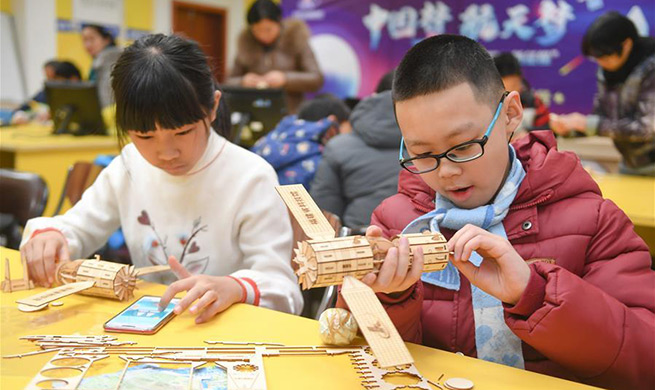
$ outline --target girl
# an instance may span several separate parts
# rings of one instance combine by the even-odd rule
[[[57,262],[88,256],[101,246],[118,227],[122,227],[134,265],[138,267],[169,263],[174,271],[185,279],[172,283],[161,300],[164,306],[178,291],[189,291],[175,310],[178,314],[196,300],[191,313],[202,312],[196,321],[203,322],[236,302],[246,302],[292,313],[299,313],[302,308],[302,299],[290,266],[291,242],[291,225],[284,205],[274,190],[277,183],[275,172],[263,159],[229,142],[210,128],[220,101],[207,60],[198,45],[178,37],[158,34],[141,38],[123,52],[112,73],[116,104],[116,119],[119,135],[132,141],[103,172],[75,206],[61,217],[32,219],[26,226],[21,252],[27,260],[31,276],[42,285],[52,285]],[[160,277],[156,281],[169,282],[173,280]]]
[[[113,35],[105,28],[98,25],[88,24],[83,26],[81,33],[83,44],[86,50],[93,59],[90,72],[88,78],[89,81],[95,81],[98,86],[98,92],[102,108],[112,105],[111,79],[110,81],[111,70],[121,53],[121,49],[117,47]]]

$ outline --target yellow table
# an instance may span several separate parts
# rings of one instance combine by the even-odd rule
[[[291,345],[320,345],[317,322],[312,320],[238,303],[206,324],[195,325],[193,316],[186,313],[174,319],[153,336],[114,334],[121,340],[137,342],[139,346],[204,346],[204,340],[270,342]],[[50,307],[41,312],[23,313],[17,310],[15,300],[35,293],[43,289],[2,294],[0,316],[1,354],[6,355],[37,350],[33,344],[18,338],[27,335],[66,334],[104,334],[102,324],[125,307],[127,303],[78,295],[62,298],[62,307]],[[545,390],[594,389],[592,387],[487,362],[413,344],[407,344],[422,375],[435,382],[444,373],[444,379],[452,377],[464,377],[474,381],[476,390],[541,389]],[[264,358],[266,380],[269,390],[282,389],[362,389],[358,377],[347,356],[279,356]],[[22,389],[54,354],[50,353],[14,359],[0,359],[0,389]],[[165,286],[140,281],[136,295],[161,295]],[[0,258],[9,258],[13,261],[12,278],[20,277],[18,252],[0,248]],[[91,369],[88,375],[104,372],[111,363],[106,360],[118,358],[112,356]],[[115,371],[122,366],[116,364],[110,372]]]
[[[48,202],[44,215],[49,216],[53,213],[64,186],[66,176],[69,166],[78,161],[92,161],[100,154],[118,154],[119,150],[117,141],[115,136],[95,136],[51,135],[51,126],[28,124],[30,125],[14,126],[0,129],[0,168],[12,168],[17,170],[37,173],[41,175],[48,185],[50,193]],[[64,211],[70,206],[65,204]]]
[[[631,220],[635,226],[635,230],[646,242],[649,246],[651,254],[655,257],[655,178],[615,174],[603,174],[593,173],[592,175],[602,191],[603,197],[611,200],[621,208]]]

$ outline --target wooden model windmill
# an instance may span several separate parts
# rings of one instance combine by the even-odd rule
[[[370,272],[376,273],[382,264],[388,250],[396,244],[400,236],[396,237],[391,241],[381,238],[369,238],[361,236],[335,237],[335,231],[302,185],[277,186],[278,192],[309,240],[298,242],[293,261],[298,264],[297,275],[303,289],[339,284],[343,284],[341,292],[366,339],[369,343],[381,366],[386,367],[412,363],[413,360],[394,326],[372,290],[366,285],[358,280]],[[416,248],[422,248],[424,256],[424,273],[440,270],[446,267],[449,254],[444,237],[438,233],[428,232],[402,235],[408,239],[410,247],[410,265]]]

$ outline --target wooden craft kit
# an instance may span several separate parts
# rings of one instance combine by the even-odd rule
[[[275,187],[296,220],[310,240],[298,242],[294,250],[295,254],[294,262],[298,264],[297,276],[303,289],[341,284],[345,276],[352,276],[359,279],[371,272],[377,272],[383,262],[389,248],[396,246],[399,238],[404,237],[408,238],[410,249],[410,265],[416,249],[421,248],[424,255],[424,272],[438,271],[446,267],[449,255],[443,235],[432,232],[401,235],[390,241],[383,238],[369,238],[361,236],[335,237],[335,231],[302,185],[287,185]]]
[[[92,336],[38,335],[21,338],[34,342],[42,350],[33,352],[7,356],[2,358],[20,358],[36,354],[57,351],[56,355],[45,364],[25,389],[30,390],[43,389],[76,390],[93,364],[116,355],[124,363],[114,388],[118,390],[128,375],[129,367],[138,364],[175,364],[189,369],[188,390],[192,390],[194,373],[201,367],[213,364],[225,370],[228,390],[267,390],[263,358],[285,356],[325,356],[348,355],[352,365],[359,375],[361,385],[366,389],[394,390],[407,388],[406,385],[394,384],[387,379],[393,376],[402,375],[416,381],[409,388],[431,390],[430,383],[440,389],[441,386],[424,378],[412,363],[383,369],[368,346],[335,347],[317,346],[285,346],[280,344],[216,341],[204,341],[211,346],[189,347],[140,347],[131,342],[119,342],[116,338],[109,336]],[[57,377],[61,371],[67,372],[66,377]],[[463,383],[460,378],[452,378],[460,381],[452,383]]]
[[[379,365],[384,368],[410,364],[414,361],[392,322],[371,288],[358,280],[370,272],[377,272],[384,261],[388,250],[397,244],[399,237],[406,237],[409,242],[411,264],[414,254],[420,247],[424,255],[424,271],[429,272],[443,269],[447,266],[449,255],[445,238],[439,233],[425,233],[402,235],[391,241],[381,238],[371,238],[356,236],[335,238],[335,232],[316,204],[301,184],[275,187],[296,220],[310,240],[299,242],[295,251],[294,262],[299,265],[296,272],[303,289],[326,286],[343,283],[341,293],[376,357]]]

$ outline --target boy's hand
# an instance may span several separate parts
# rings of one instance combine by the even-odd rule
[[[399,241],[399,247],[394,247],[389,249],[377,275],[372,272],[364,276],[361,281],[371,287],[375,292],[392,293],[405,291],[412,286],[419,280],[422,273],[424,260],[421,247],[416,250],[411,268],[409,266],[409,243],[407,238],[402,237]],[[382,237],[382,230],[376,226],[369,226],[366,232],[366,237]]]
[[[469,224],[460,229],[447,243],[448,251],[455,251],[451,258],[454,265],[468,278],[471,283],[489,294],[509,304],[516,304],[522,295],[528,283],[530,275],[530,269],[521,256],[517,253],[508,240],[488,232],[478,227]],[[484,259],[479,267],[468,261],[474,250]]]
[[[174,256],[169,256],[169,262],[172,271],[178,275],[181,279],[171,284],[164,293],[161,298],[159,304],[160,311],[167,307],[172,298],[178,293],[184,291],[188,292],[179,302],[174,309],[175,314],[180,314],[196,300],[198,301],[190,307],[189,311],[193,314],[202,312],[196,319],[197,324],[202,323],[207,321],[217,314],[225,310],[233,304],[241,301],[243,292],[238,282],[228,277],[203,275],[192,275],[176,260]]]
[[[30,277],[38,286],[51,287],[55,281],[56,263],[70,260],[70,254],[66,238],[59,231],[46,231],[36,235],[29,240],[20,248],[21,256],[26,259]]]

